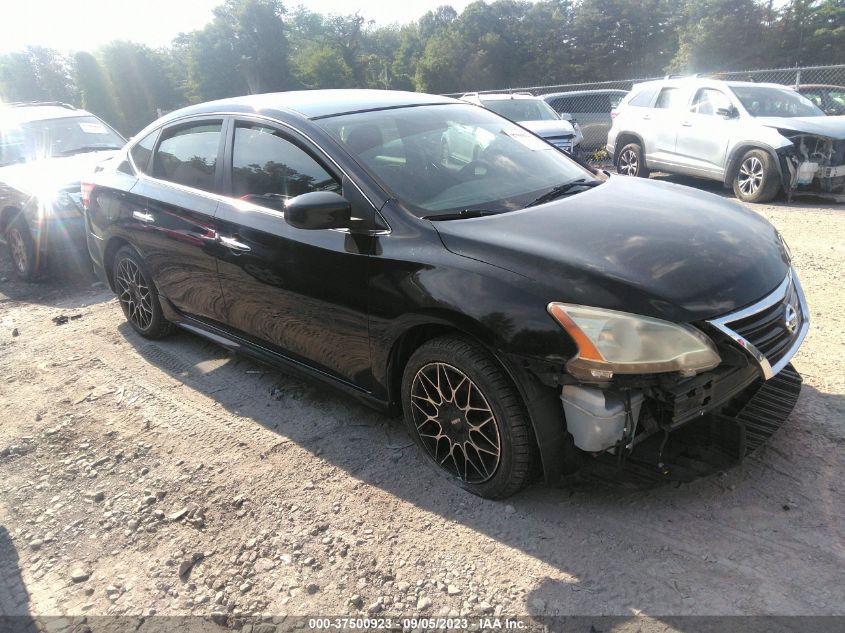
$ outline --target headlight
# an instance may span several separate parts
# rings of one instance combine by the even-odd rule
[[[550,303],[547,308],[552,317],[573,337],[579,349],[579,354],[567,363],[567,370],[577,378],[592,380],[604,380],[612,378],[613,374],[645,374],[678,371],[691,374],[716,367],[721,361],[712,342],[702,333],[690,326],[677,324],[657,319],[611,310],[561,303]]]

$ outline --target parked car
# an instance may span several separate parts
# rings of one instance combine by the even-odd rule
[[[33,280],[44,270],[48,257],[68,253],[86,253],[85,235],[80,197],[80,178],[95,166],[124,145],[125,139],[103,121],[90,113],[64,103],[8,103],[0,108],[0,230],[9,248],[15,273],[24,280]]]
[[[578,123],[583,134],[583,142],[581,146],[583,150],[597,150],[605,147],[612,122],[611,111],[616,108],[628,92],[620,89],[603,89],[601,90],[589,90],[571,91],[548,94],[542,97],[551,107],[561,115],[568,114]]]
[[[827,115],[836,116],[845,115],[845,86],[841,86],[820,84],[805,84],[797,87],[796,90],[811,101]]]
[[[409,431],[431,464],[474,494],[500,499],[530,483],[536,465],[548,481],[557,482],[565,470],[594,467],[606,460],[664,477],[685,477],[698,468],[703,454],[740,457],[756,447],[781,425],[797,400],[801,378],[788,363],[807,333],[809,312],[785,244],[768,221],[731,201],[677,185],[614,176],[601,179],[536,136],[491,111],[445,97],[392,91],[327,90],[255,95],[192,106],[166,115],[138,134],[125,153],[83,184],[90,252],[97,270],[114,291],[131,327],[144,338],[161,339],[178,326],[234,350],[329,383],[386,412],[403,412]],[[438,143],[453,125],[484,129],[495,136],[476,160],[457,171],[442,168]]]
[[[635,86],[621,104],[609,134],[607,146],[619,173],[647,177],[651,169],[723,181],[742,201],[761,202],[771,200],[784,190],[789,195],[799,187],[811,187],[824,192],[837,192],[845,189],[845,117],[828,117],[806,97],[783,85],[724,81],[696,77],[648,82]]]
[[[517,92],[515,93],[491,94],[467,93],[462,96],[461,100],[487,108],[510,120],[518,123],[560,149],[577,157],[583,136],[577,121],[572,121],[570,116],[563,117],[541,99],[529,93]]]

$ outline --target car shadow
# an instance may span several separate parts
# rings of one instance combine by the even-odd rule
[[[813,551],[794,539],[793,515],[784,509],[794,497],[800,499],[801,516],[814,517],[815,529],[835,535],[843,533],[840,515],[830,504],[829,490],[845,473],[841,460],[827,461],[831,447],[824,447],[825,461],[814,452],[820,440],[805,441],[822,410],[830,420],[844,419],[845,397],[806,387],[792,416],[771,442],[731,471],[690,483],[632,490],[596,483],[557,486],[536,484],[505,502],[484,501],[459,489],[428,467],[399,419],[391,419],[322,384],[305,381],[237,356],[230,357],[223,349],[185,332],[157,343],[143,340],[125,323],[118,329],[143,357],[187,387],[213,399],[230,412],[254,422],[305,449],[353,477],[440,517],[444,523],[457,522],[477,532],[481,542],[489,542],[494,556],[498,547],[517,549],[556,570],[557,578],[539,578],[527,601],[531,615],[675,613],[743,613],[808,611],[819,579],[802,566],[779,586],[784,560],[771,554]],[[759,575],[771,578],[765,589],[790,596],[777,606],[754,598]],[[746,515],[739,488],[766,499],[762,509]],[[845,564],[845,549],[840,545],[829,565]],[[713,585],[713,565],[720,565],[721,582]],[[723,553],[725,537],[740,544]],[[838,437],[836,450],[840,452],[845,436]],[[826,565],[823,573],[835,573]]]
[[[37,633],[36,624],[30,612],[30,597],[22,578],[18,553],[6,528],[0,524],[0,633]]]
[[[53,262],[38,281],[32,282],[22,281],[16,277],[6,244],[0,244],[0,304],[10,302],[44,305],[67,309],[82,308],[98,303],[113,296],[109,289],[96,278],[90,264],[79,256],[68,256],[57,262]]]
[[[649,178],[653,180],[687,186],[728,198],[737,200],[731,188],[726,188],[721,182],[709,179],[659,172],[653,172]],[[782,206],[790,208],[804,208],[824,206],[837,207],[845,203],[845,199],[840,195],[836,196],[807,192],[795,192],[791,201],[787,201],[786,195],[781,194],[772,201],[764,204],[770,206]]]

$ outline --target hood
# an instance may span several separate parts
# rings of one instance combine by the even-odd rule
[[[96,165],[117,155],[119,150],[109,150],[105,151],[83,153],[64,157],[49,158],[11,165],[0,168],[0,183],[13,188],[26,195],[34,195],[46,191],[55,191],[64,187],[78,182],[93,172]]]
[[[765,126],[794,132],[811,134],[841,140],[845,139],[845,116],[817,116],[815,117],[757,117],[755,121]]]
[[[575,135],[574,126],[569,121],[561,120],[540,120],[538,121],[521,121],[519,124],[537,135],[545,138],[563,135]]]
[[[473,219],[433,222],[446,248],[454,253],[501,267],[530,278],[537,284],[543,301],[557,301],[620,310],[678,322],[699,321],[728,313],[753,303],[775,289],[788,272],[788,259],[777,231],[763,218],[732,201],[683,186],[615,175],[602,185],[537,207]]]

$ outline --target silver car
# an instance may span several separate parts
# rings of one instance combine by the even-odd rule
[[[571,120],[571,116],[559,114],[543,100],[529,93],[517,92],[513,93],[490,94],[470,93],[462,95],[461,100],[487,108],[506,118],[519,124],[563,151],[574,156],[578,155],[583,135],[577,122]]]
[[[722,181],[742,201],[762,202],[774,199],[782,190],[789,194],[802,187],[828,192],[845,190],[845,116],[828,116],[810,101],[791,88],[776,84],[724,81],[695,77],[654,81],[636,85],[618,108],[608,136],[607,148],[620,174],[647,177],[652,169]]]

